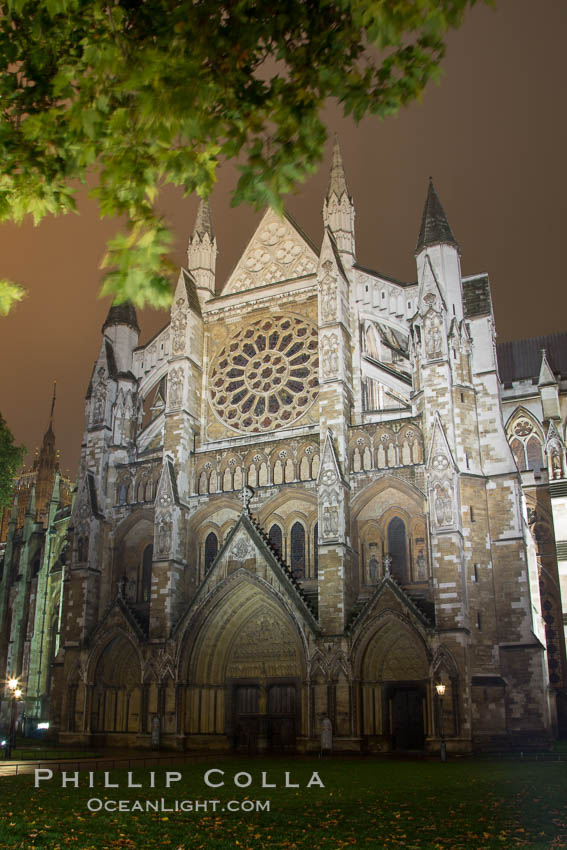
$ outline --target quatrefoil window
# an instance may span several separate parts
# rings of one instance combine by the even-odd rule
[[[302,416],[314,402],[318,394],[318,347],[317,328],[307,319],[282,315],[260,319],[241,328],[223,348],[212,363],[209,379],[211,403],[218,417],[237,431],[260,432],[291,424]]]

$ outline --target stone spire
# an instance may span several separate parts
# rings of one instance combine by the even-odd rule
[[[194,228],[190,237],[187,251],[188,261],[188,269],[194,279],[200,304],[215,296],[215,277],[217,246],[213,228],[210,205],[208,199],[201,199],[199,205]]]
[[[326,197],[328,203],[333,193],[339,201],[344,194],[352,203],[352,197],[348,191],[340,147],[337,135],[335,133],[335,138],[333,150],[331,171],[328,189]]]
[[[434,187],[432,178],[430,176],[429,183],[428,192],[423,213],[421,225],[416,248],[416,253],[420,252],[426,247],[442,243],[458,246],[438,196]]]
[[[208,199],[201,199],[199,205],[192,237],[196,234],[202,239],[205,233],[207,233],[211,241],[214,239],[214,235],[210,204]]]
[[[355,215],[353,199],[348,190],[338,138],[335,136],[330,177],[328,189],[323,206],[323,218],[325,229],[330,232],[341,255],[341,261],[345,267],[351,266],[354,261],[355,253],[355,242],[354,221]]]

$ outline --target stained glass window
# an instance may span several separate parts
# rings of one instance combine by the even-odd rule
[[[218,553],[218,541],[214,532],[210,532],[205,541],[205,571],[209,570]]]
[[[301,523],[297,522],[292,526],[291,533],[291,568],[293,575],[297,578],[305,578],[305,530]]]
[[[306,318],[280,315],[259,320],[240,329],[224,347],[213,361],[209,377],[211,403],[217,416],[236,430],[253,433],[266,431],[296,421],[308,410],[318,396],[318,352],[317,327]]]
[[[270,542],[277,553],[282,558],[282,533],[281,528],[275,524],[270,527],[269,533],[269,538]]]
[[[152,571],[153,551],[153,545],[149,544],[144,548],[142,563],[142,573],[140,593],[141,593],[141,601],[146,602],[150,601]]]
[[[402,584],[408,581],[406,532],[405,525],[402,519],[398,517],[394,517],[390,522],[388,526],[388,551],[392,560],[390,569],[393,576]]]

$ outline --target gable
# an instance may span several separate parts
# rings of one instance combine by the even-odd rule
[[[289,216],[280,216],[270,208],[266,213],[223,289],[222,295],[243,291],[308,275],[315,274],[318,260],[314,247]]]

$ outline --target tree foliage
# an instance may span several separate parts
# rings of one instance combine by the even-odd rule
[[[0,0],[0,219],[20,221],[29,213],[37,223],[46,214],[75,210],[74,185],[94,173],[101,216],[125,216],[128,230],[111,239],[103,265],[107,269],[103,291],[119,301],[130,299],[139,306],[169,304],[170,292],[163,265],[171,240],[169,229],[153,207],[161,184],[170,183],[205,197],[211,192],[220,160],[237,158],[241,175],[232,202],[281,208],[282,196],[313,172],[322,156],[326,132],[319,113],[327,98],[335,98],[356,121],[369,113],[385,117],[419,96],[429,79],[437,75],[448,29],[459,25],[471,0],[153,0]],[[6,303],[19,293],[0,281]]]
[[[0,508],[9,504],[11,497],[14,479],[22,463],[25,452],[25,446],[15,446],[13,436],[1,414],[0,415]]]

